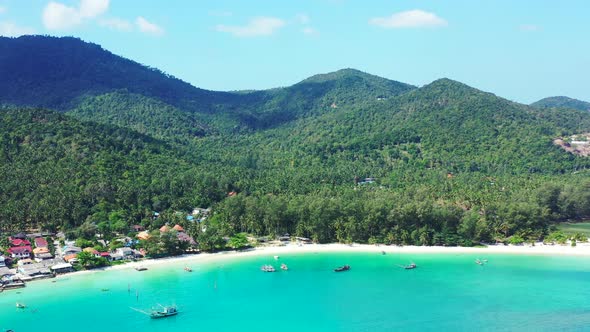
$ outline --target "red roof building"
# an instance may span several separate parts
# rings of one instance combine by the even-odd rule
[[[18,239],[13,239],[11,242],[12,247],[30,246],[32,246],[31,245],[30,241],[21,239],[16,238]]]
[[[38,248],[48,248],[48,243],[45,239],[41,237],[38,237],[34,239],[35,247]]]
[[[9,248],[8,251],[12,256],[14,258],[30,258],[31,252],[32,254],[32,249],[30,245],[29,246],[25,246],[13,247]]]

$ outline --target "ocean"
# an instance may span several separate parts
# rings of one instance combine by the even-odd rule
[[[469,254],[295,253],[284,254],[276,261],[272,255],[223,258],[204,263],[168,262],[152,266],[146,271],[139,272],[132,269],[104,271],[86,274],[61,276],[57,278],[29,283],[26,288],[0,293],[0,331],[11,329],[15,332],[60,331],[280,331],[560,331],[590,331],[590,259],[583,257],[491,254],[486,256]],[[153,320],[140,311],[147,311],[160,305],[177,305],[179,315]],[[266,273],[259,271],[262,264],[273,264],[278,272]],[[348,272],[335,273],[332,269],[345,264],[352,266]],[[418,268],[406,271],[399,266],[415,262]],[[26,303],[27,309],[16,309],[15,302]],[[489,260],[484,266],[475,263],[476,258]],[[288,264],[289,271],[279,270],[280,263]],[[189,265],[194,272],[184,272],[184,265]]]

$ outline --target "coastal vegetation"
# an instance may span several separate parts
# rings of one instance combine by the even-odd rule
[[[94,242],[98,237],[109,242],[123,235],[135,237],[134,224],[149,230],[150,238],[133,245],[154,257],[179,254],[189,247],[171,232],[157,232],[164,225],[181,225],[203,251],[246,247],[248,235],[277,237],[287,233],[321,242],[467,246],[498,241],[518,244],[547,238],[556,223],[590,218],[590,159],[561,150],[552,140],[590,130],[590,112],[568,109],[541,109],[512,102],[445,78],[419,88],[349,69],[315,76],[289,87],[263,91],[217,92],[197,89],[179,80],[74,38],[33,37],[0,38],[0,98],[0,115],[0,232],[4,234],[33,229],[64,232],[68,238]],[[211,217],[199,221],[187,218],[195,207],[212,207]],[[36,57],[18,56],[36,48]],[[89,258],[83,266],[102,264]]]

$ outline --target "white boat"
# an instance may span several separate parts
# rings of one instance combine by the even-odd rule
[[[287,271],[285,270],[289,270],[288,269],[287,265],[283,263],[282,265],[281,263],[281,269]]]
[[[26,308],[26,305],[22,303],[18,302],[16,302],[16,308],[22,309]]]
[[[161,309],[157,310],[153,310],[150,314],[150,317],[154,319],[167,317],[176,315],[179,313],[178,312],[175,306],[161,306]]]
[[[276,271],[274,267],[271,265],[264,265],[261,267],[261,271],[266,272],[274,272]]]
[[[275,255],[274,258],[275,260],[279,260],[277,259],[281,258],[277,255]]]

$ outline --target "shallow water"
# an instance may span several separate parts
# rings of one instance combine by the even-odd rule
[[[473,262],[479,255],[467,254],[444,254],[301,253],[284,255],[276,262],[272,256],[223,259],[207,263],[192,263],[193,273],[182,270],[187,262],[169,263],[149,267],[149,271],[121,270],[63,277],[31,283],[25,288],[0,294],[0,330],[31,331],[201,331],[270,331],[279,329],[283,331],[426,331],[430,330],[469,331],[519,330],[524,331],[586,330],[590,324],[590,259],[584,257],[495,255],[487,256],[489,263],[481,267]],[[133,309],[148,310],[158,304],[177,304],[180,314],[156,321]],[[258,270],[262,264],[272,264],[278,269],[277,273],[264,273]],[[336,274],[331,269],[349,263],[352,270]],[[413,270],[404,270],[398,266],[413,261],[419,266]],[[27,303],[27,309],[15,309],[15,302]],[[289,271],[278,270],[281,261],[289,265]]]

